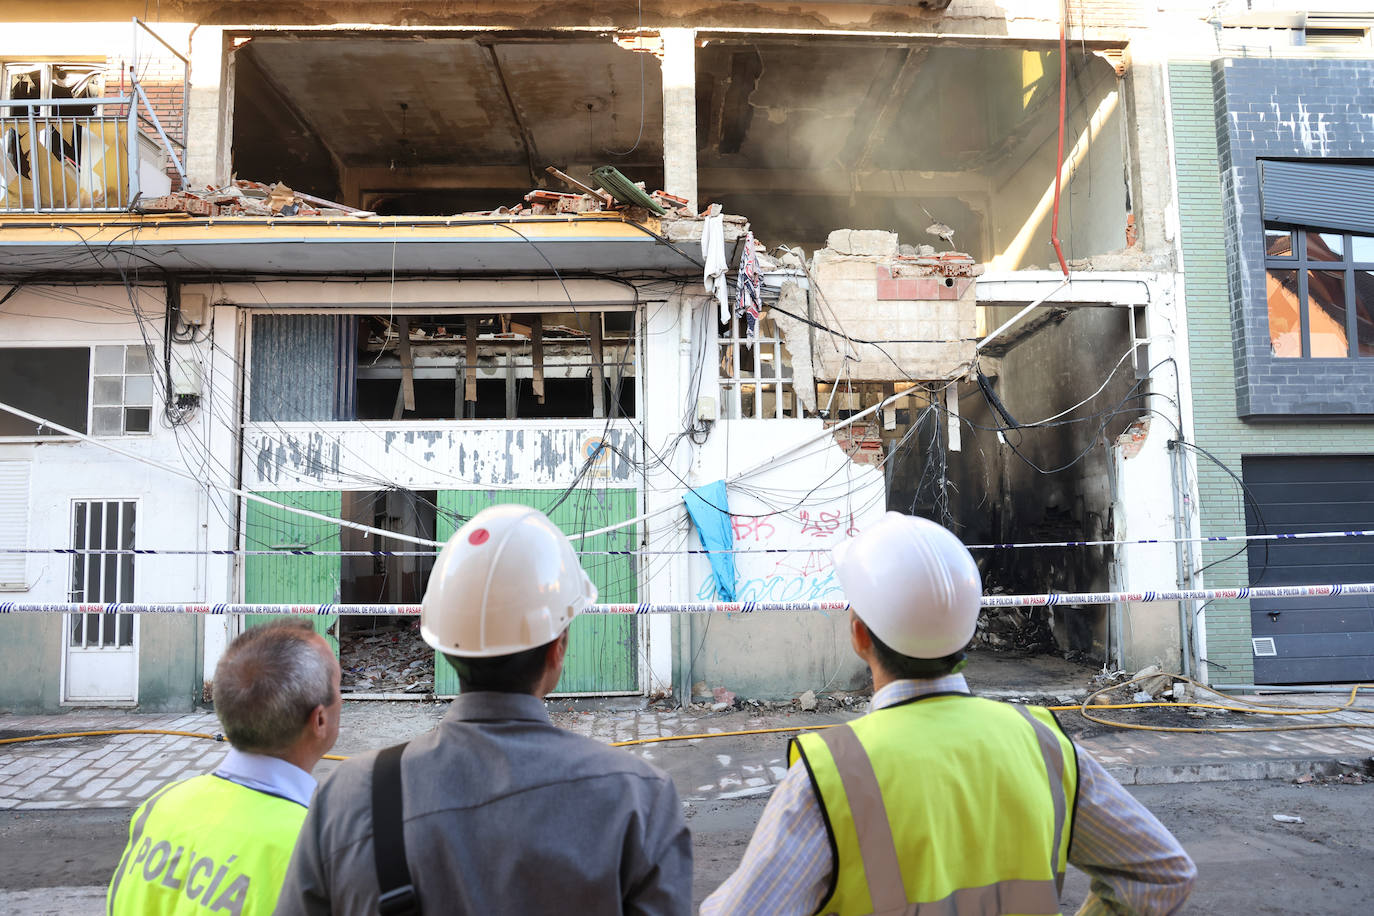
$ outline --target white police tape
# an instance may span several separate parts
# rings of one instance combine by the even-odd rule
[[[1283,599],[1374,595],[1374,583],[1335,584],[1125,592],[1060,593],[1033,595],[984,595],[981,602],[983,607],[1027,607],[1210,600]],[[108,613],[224,615],[228,614],[384,616],[419,615],[421,605],[347,604],[279,604],[99,603],[91,604],[0,601],[0,613]],[[844,611],[849,607],[846,601],[747,601],[743,602],[615,603],[591,605],[581,613],[599,614],[726,613]]]
[[[436,557],[439,550],[315,550],[302,547],[283,547],[276,549],[227,549],[77,548],[59,547],[37,548],[0,547],[0,554],[38,555],[43,554],[73,555],[286,556],[372,557]],[[1216,535],[1200,537],[996,543],[966,545],[969,550],[1099,547],[1105,546],[1156,545],[1187,543],[1256,542],[1317,539],[1374,537],[1374,529],[1235,535]],[[746,554],[783,554],[829,552],[832,548],[827,544],[774,548],[683,549],[575,550],[578,555],[599,556]]]

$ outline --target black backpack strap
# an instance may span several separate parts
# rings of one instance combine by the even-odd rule
[[[402,794],[401,757],[406,743],[383,749],[376,757],[372,780],[372,815],[375,864],[379,888],[378,910],[381,916],[419,916],[421,911],[418,898],[409,872],[405,847]]]

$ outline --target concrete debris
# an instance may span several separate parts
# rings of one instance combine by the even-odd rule
[[[373,217],[374,213],[298,192],[281,182],[269,184],[246,180],[236,180],[225,186],[182,190],[158,197],[138,200],[135,209],[143,213],[179,213],[194,216],[303,217],[338,217],[347,215],[362,219]],[[537,188],[524,195],[522,204],[453,215],[472,216],[524,216],[615,211],[634,221],[645,222],[650,215],[647,209],[619,204],[603,189],[589,187],[552,168],[550,172],[577,190],[568,192]],[[663,219],[697,221],[697,215],[687,199],[657,189],[647,196],[666,211]],[[742,230],[734,236],[727,234],[727,242],[733,242]],[[741,218],[735,218],[744,226],[748,223]],[[635,185],[644,190],[643,181]]]
[[[978,618],[973,645],[1000,651],[1009,651],[1035,653],[1053,653],[1058,649],[1046,612],[1042,609],[1022,607],[1006,608],[985,608]]]
[[[723,687],[717,687],[712,690],[713,698],[717,704],[723,704],[727,707],[733,707],[736,703],[736,694]]]
[[[875,230],[837,229],[829,233],[826,247],[840,255],[862,255],[893,258],[898,255],[898,233]]]
[[[365,217],[373,214],[296,192],[282,183],[267,184],[246,180],[237,180],[223,187],[208,186],[200,189],[178,191],[156,198],[140,199],[135,207],[141,213],[182,213],[193,216],[233,216],[262,217],[317,216],[334,217],[347,215]]]
[[[1290,824],[1304,824],[1305,822],[1302,817],[1291,815],[1281,814],[1272,815],[1273,820],[1279,823]]]
[[[1153,702],[1155,698],[1148,692],[1143,691],[1137,691],[1132,696],[1132,703],[1146,703]]]
[[[812,711],[816,710],[818,703],[817,696],[813,690],[806,690],[798,699],[798,704],[803,711]]]
[[[1151,665],[1136,671],[1135,678],[1143,679],[1137,682],[1137,689],[1150,695],[1153,700],[1162,696],[1166,690],[1172,686],[1173,680],[1171,676],[1163,673],[1159,665]]]
[[[380,625],[374,630],[363,630],[344,634],[340,643],[340,659],[344,692],[428,693],[434,690],[434,651],[419,637],[418,620],[390,625]]]

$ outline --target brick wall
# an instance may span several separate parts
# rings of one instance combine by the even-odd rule
[[[1282,359],[1271,357],[1268,332],[1258,160],[1268,158],[1374,158],[1374,61],[1351,59],[1223,59],[1211,64],[1223,194],[1230,203],[1224,213],[1228,253],[1233,267],[1229,284],[1236,348],[1238,409],[1242,415],[1255,416],[1374,414],[1374,361],[1365,359],[1328,360]]]
[[[1225,126],[1224,109],[1217,104],[1212,67],[1208,62],[1173,62],[1169,74],[1190,350],[1195,441],[1238,475],[1245,455],[1364,454],[1374,453],[1374,422],[1252,422],[1241,418],[1236,400],[1240,365],[1233,348],[1238,325],[1233,321],[1233,292],[1239,290],[1238,270],[1228,270],[1228,227],[1238,224],[1222,193],[1220,158],[1223,150],[1234,156],[1236,144]],[[1245,683],[1254,679],[1249,602],[1220,601],[1209,604],[1205,612],[1210,680],[1221,683]],[[1196,456],[1203,536],[1242,533],[1245,525],[1240,486],[1223,468],[1200,454]],[[1248,570],[1245,553],[1226,560],[1237,548],[1223,544],[1203,544],[1203,558],[1205,583],[1213,587],[1247,583]],[[1257,192],[1253,203],[1241,213],[1259,224]],[[1295,63],[1288,61],[1253,61],[1270,65]]]
[[[183,102],[183,63],[172,56],[144,58],[141,52],[142,63],[139,68],[139,80],[150,105],[170,139],[185,143],[185,112]],[[127,59],[123,57],[108,57],[106,69],[106,95],[119,96],[132,92],[126,71]],[[148,137],[161,145],[156,129],[150,124],[144,124],[141,129]],[[169,161],[166,170],[176,189],[180,179],[175,168]],[[182,158],[184,163],[184,150],[174,147]]]

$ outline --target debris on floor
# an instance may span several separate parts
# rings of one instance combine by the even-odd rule
[[[339,216],[350,215],[361,218],[374,215],[369,212],[295,191],[281,182],[270,184],[246,180],[236,180],[222,187],[209,186],[194,190],[179,190],[163,196],[138,200],[134,208],[141,213],[182,213],[193,216],[250,216],[254,217],[325,216]]]
[[[172,213],[203,217],[228,216],[266,217],[333,217],[350,216],[360,219],[374,217],[374,213],[293,190],[282,182],[268,183],[238,179],[222,187],[209,186],[196,189],[184,189],[154,198],[139,199],[133,209],[150,214]],[[687,199],[661,190],[648,192],[644,182],[632,182],[616,171],[618,199],[606,190],[584,184],[550,166],[549,173],[574,188],[573,192],[536,188],[524,195],[523,204],[457,214],[463,216],[523,216],[618,211],[631,220],[642,222],[650,216],[697,217]]]
[[[1011,607],[1007,608],[985,608],[979,617],[973,642],[975,646],[1002,651],[1013,651],[1039,653],[1054,653],[1058,648],[1045,611],[1038,608]]]
[[[366,624],[350,632],[340,633],[340,659],[344,693],[431,693],[434,688],[434,652],[419,636],[418,621],[390,621],[370,626]]]

